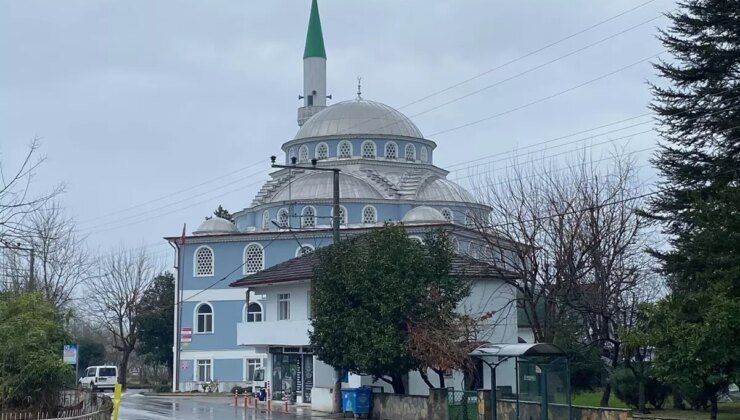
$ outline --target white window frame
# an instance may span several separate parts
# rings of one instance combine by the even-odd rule
[[[473,215],[471,211],[466,211],[465,214],[465,218],[464,222],[466,227],[470,228],[474,228],[475,226],[475,221],[473,217]]]
[[[194,367],[193,372],[193,382],[206,382],[205,380],[199,377],[199,373],[200,367],[199,362],[204,361],[209,361],[210,378],[211,382],[215,377],[214,362],[214,358],[201,358],[193,360]]]
[[[265,230],[269,230],[270,228],[270,219],[269,210],[264,210],[262,214],[262,229]]]
[[[256,242],[253,242],[246,245],[243,250],[243,274],[253,274],[260,271],[264,270],[265,262],[265,255],[264,248],[261,244]],[[255,271],[248,271],[247,268],[248,264],[247,263],[247,250],[254,245],[258,246],[262,250],[261,266],[259,270]]]
[[[300,222],[301,228],[315,228],[317,224],[317,212],[315,207],[311,206],[304,206],[301,211],[301,217]],[[308,209],[311,209],[313,213],[312,218],[313,216],[313,222],[312,226],[306,226],[305,221],[305,214]]]
[[[337,159],[351,159],[354,155],[353,150],[353,146],[352,142],[345,140],[341,140],[337,145],[336,151]],[[349,145],[349,156],[347,157],[343,157],[341,153],[341,146],[345,143]]]
[[[307,145],[303,145],[299,147],[298,156],[298,162],[301,163],[305,163],[309,161],[310,157],[309,150]]]
[[[194,323],[193,334],[203,334],[201,335],[210,334],[214,334],[215,330],[215,311],[213,305],[209,302],[201,302],[194,308]],[[198,331],[199,323],[199,309],[204,306],[208,306],[211,310],[210,316],[211,318],[211,331]],[[204,321],[204,327],[208,324]],[[208,314],[204,314],[205,317]]]
[[[449,208],[445,208],[447,207],[443,208],[439,211],[443,214],[444,217],[446,211],[447,212],[449,213],[449,218],[448,220],[446,216],[445,218],[446,220],[451,223],[454,222],[454,212]]]
[[[288,161],[289,165],[291,163],[293,157],[296,157],[296,152],[294,147],[291,147],[289,150],[288,157]]]
[[[343,211],[344,215],[344,221],[341,221],[341,217],[340,220],[340,226],[346,226],[348,223],[348,212],[346,207],[342,205],[340,205],[340,218]],[[332,219],[332,227],[333,225],[334,209],[332,205],[331,213]]]
[[[422,164],[423,163],[428,163],[429,159],[428,150],[426,146],[422,146],[421,149],[420,156]]]
[[[414,144],[410,143],[409,143],[405,146],[404,153],[404,160],[408,162],[416,162],[416,148]],[[408,153],[411,149],[412,153],[411,159],[409,159]]]
[[[421,244],[425,243],[424,242],[423,238],[417,235],[412,235],[408,238],[417,241]]]
[[[288,209],[286,208],[281,208],[278,210],[277,217],[277,222],[281,229],[288,229],[290,226],[290,213]],[[287,225],[283,225],[280,220],[281,214],[286,214],[286,217]]]
[[[314,155],[317,160],[324,160],[329,159],[329,149],[328,144],[324,142],[319,142],[315,147],[314,151]],[[319,151],[321,147],[325,148],[326,152],[324,158],[321,158],[320,155]]]
[[[366,140],[361,143],[361,157],[367,159],[376,159],[377,157],[377,145],[374,141],[370,140]],[[372,156],[366,156],[365,153],[365,145],[368,144],[372,145],[373,151]]]
[[[377,224],[378,222],[378,214],[377,210],[374,206],[370,205],[367,205],[363,207],[361,214],[361,220],[362,224],[366,225]],[[374,213],[374,222],[366,222],[365,219],[365,210],[368,209],[372,209]]]
[[[243,306],[243,321],[241,322],[248,323],[255,323],[264,322],[265,320],[265,313],[263,305],[260,302],[256,301],[250,301],[248,305],[246,302]],[[248,321],[249,309],[249,305],[253,305],[254,303],[260,307],[260,314],[261,320],[259,321]]]
[[[291,299],[291,293],[281,293],[277,295],[277,321],[288,321],[292,318],[290,316],[291,314],[291,307],[290,303]],[[286,313],[287,317],[283,318],[282,315],[281,305],[283,302],[287,302],[287,309]],[[287,296],[287,298],[282,298],[282,296]]]
[[[313,252],[315,251],[315,247],[309,244],[303,244],[297,248],[295,253],[295,257],[299,257],[302,256],[302,253],[301,253],[304,248],[308,248],[312,251],[309,252]]]
[[[210,246],[203,245],[198,247],[195,251],[193,255],[193,277],[210,277],[214,276],[215,270],[215,254],[213,250]],[[198,255],[200,251],[206,249],[211,252],[211,261],[210,274],[198,274],[198,263],[197,265],[198,259]]]
[[[396,160],[398,159],[399,149],[397,143],[396,143],[392,141],[389,141],[385,143],[384,148],[384,158],[390,160]],[[389,157],[388,151],[389,145],[394,145],[395,155],[394,157]]]
[[[249,366],[255,366],[254,372],[258,369],[265,369],[265,359],[256,355],[252,357],[248,356],[243,358],[243,382],[250,383],[254,383],[254,380],[248,377]],[[249,360],[258,360],[260,364],[250,364]]]

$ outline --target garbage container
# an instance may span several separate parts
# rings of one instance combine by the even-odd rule
[[[342,389],[342,410],[344,414],[350,412],[355,415],[366,414],[369,418],[372,395],[372,389],[367,387],[363,387],[359,388],[350,388]]]

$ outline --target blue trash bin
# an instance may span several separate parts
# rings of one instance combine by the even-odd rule
[[[363,387],[359,388],[350,388],[342,389],[342,409],[343,413],[350,412],[354,414],[369,414],[370,410],[372,395],[372,389],[367,387]]]

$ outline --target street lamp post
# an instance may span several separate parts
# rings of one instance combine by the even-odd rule
[[[273,168],[295,169],[299,169],[329,172],[333,172],[333,212],[332,221],[333,243],[338,243],[340,239],[340,209],[339,198],[340,200],[339,175],[340,169],[336,168],[325,168],[317,167],[317,159],[311,159],[311,166],[300,166],[296,164],[297,160],[295,156],[291,158],[291,165],[282,165],[276,164],[276,156],[271,156],[270,158]],[[341,386],[342,374],[341,370],[335,368],[335,380],[333,400],[333,412],[341,412]]]

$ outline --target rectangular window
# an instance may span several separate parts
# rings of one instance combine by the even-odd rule
[[[278,320],[290,320],[290,294],[286,293],[287,294],[278,294]]]
[[[247,362],[246,380],[248,382],[265,380],[259,378],[263,376],[263,375],[260,371],[262,367],[262,359],[247,359],[246,364]]]
[[[194,379],[197,381],[207,382],[212,380],[212,365],[211,360],[207,359],[197,360],[196,363],[197,367],[196,371],[197,377]]]

